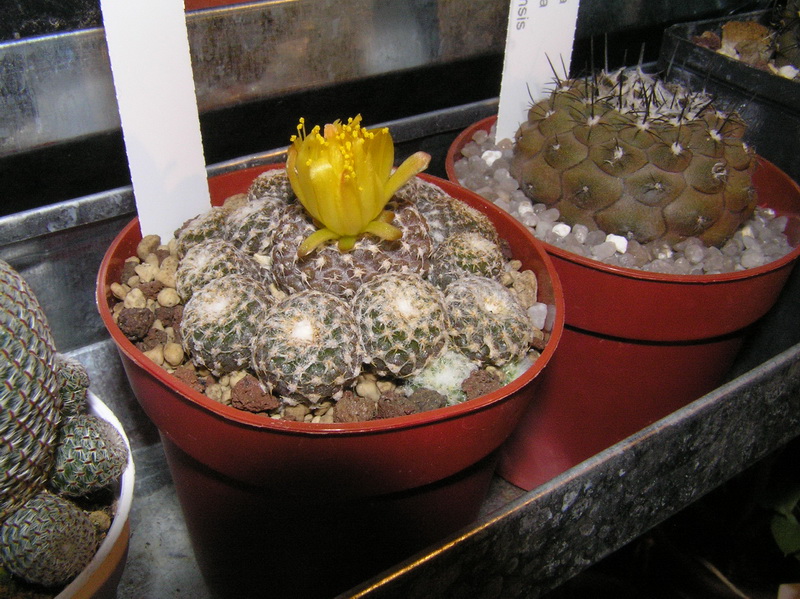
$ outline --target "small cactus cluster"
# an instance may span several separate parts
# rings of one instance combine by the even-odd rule
[[[420,386],[409,383],[446,354],[458,353],[473,368],[459,369],[467,374],[476,368],[500,369],[533,353],[532,343],[546,337],[527,314],[536,297],[515,287],[514,281],[530,283],[531,271],[516,272],[491,221],[482,213],[455,199],[435,184],[415,177],[428,159],[416,154],[394,170],[388,131],[362,131],[357,118],[344,125],[326,126],[324,139],[316,130],[293,140],[286,169],[272,169],[256,178],[246,194],[241,194],[184,225],[164,248],[180,257],[174,279],[184,306],[180,322],[169,327],[195,369],[207,370],[219,380],[241,381],[244,373],[255,376],[262,388],[279,400],[280,408],[269,413],[274,417],[299,404],[313,406],[362,389],[365,379],[410,394]],[[327,169],[308,167],[333,148],[340,152],[325,168],[344,164],[342,174],[316,182],[314,175]],[[124,306],[139,281],[128,271],[118,287]],[[125,325],[126,309],[114,309],[122,329]],[[142,336],[125,333],[143,348],[148,345]],[[184,376],[184,363],[166,365]],[[355,167],[372,164],[365,177]]]
[[[789,79],[800,81],[800,2],[796,0],[784,0],[774,3],[766,17],[758,20],[745,18],[726,20],[718,30],[707,30],[698,35],[692,36],[691,41],[695,44],[736,60],[756,69],[768,72]]]
[[[0,565],[14,575],[29,583],[49,587],[63,586],[86,566],[96,551],[99,537],[89,515],[73,501],[105,488],[120,477],[128,461],[127,446],[119,433],[107,422],[87,413],[86,399],[89,382],[88,373],[80,362],[57,352],[45,315],[26,281],[7,263],[0,261],[0,368],[4,383],[0,391]]]
[[[776,48],[776,63],[779,68],[788,65],[795,69],[795,79],[800,79],[798,72],[800,68],[800,0],[787,0],[780,9],[776,29],[777,33],[775,42]]]
[[[742,139],[747,126],[736,114],[718,111],[704,93],[693,93],[635,69],[600,73],[584,79],[559,81],[550,95],[529,108],[528,117],[516,134],[511,172],[531,201],[557,208],[568,225],[580,224],[644,243],[662,241],[673,244],[694,236],[708,245],[722,246],[752,214],[758,201],[750,178],[756,164],[754,152]]]

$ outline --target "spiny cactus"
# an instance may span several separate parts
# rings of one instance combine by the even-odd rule
[[[776,46],[776,59],[779,67],[788,64],[800,70],[800,1],[796,0],[786,0],[780,14],[777,27]]]
[[[187,252],[180,262],[175,275],[176,279],[176,290],[184,301],[188,301],[196,291],[208,283],[228,274],[235,273],[249,277],[256,280],[268,278],[268,271],[259,267],[252,257],[239,250],[231,243],[222,239],[215,238],[196,243]]]
[[[45,316],[35,296],[25,280],[6,262],[0,260],[0,378],[5,382],[0,387],[0,522],[44,486],[53,463],[53,449],[61,416],[62,399],[59,390],[54,342]]]
[[[410,181],[397,191],[397,197],[414,204],[428,224],[431,241],[434,247],[455,233],[464,232],[475,232],[496,243],[500,240],[496,230],[489,218],[481,212],[447,194],[444,190],[432,183],[417,178]]]
[[[453,234],[438,246],[431,257],[431,266],[428,279],[437,286],[443,289],[457,278],[470,274],[497,279],[503,271],[505,260],[501,250],[496,243],[475,232],[463,232]]]
[[[221,207],[212,207],[211,209],[187,221],[176,233],[177,252],[179,257],[183,257],[189,249],[198,243],[212,239],[221,239],[225,230],[227,215],[227,211]]]
[[[393,168],[394,152],[388,130],[362,130],[359,117],[306,132],[302,119],[288,152],[286,170],[271,169],[256,178],[246,192],[225,201],[225,229],[189,248],[178,267],[177,285],[203,247],[231,245],[269,272],[267,288],[243,305],[244,283],[224,284],[227,250],[207,252],[207,263],[224,265],[211,277],[219,280],[188,285],[197,289],[185,304],[176,307],[183,320],[170,325],[180,330],[187,360],[210,371],[218,380],[185,367],[184,355],[163,362],[169,371],[216,400],[235,405],[242,390],[233,382],[240,374],[258,381],[259,399],[268,394],[270,417],[334,422],[338,416],[349,422],[358,414],[389,417],[441,406],[445,400],[396,403],[393,409],[359,410],[353,403],[362,400],[379,406],[398,389],[429,398],[436,392],[408,381],[432,380],[421,373],[457,372],[463,378],[445,386],[450,404],[466,399],[460,384],[473,370],[515,362],[532,351],[532,325],[525,311],[536,303],[536,275],[530,271],[517,272],[489,216],[453,197],[436,183],[414,177],[430,160],[423,152],[415,154]],[[465,278],[484,280],[490,291],[470,296],[467,301],[483,302],[483,309],[500,311],[490,316],[460,305],[454,293],[452,316],[444,293]],[[140,292],[135,283],[117,311],[120,329]],[[268,310],[258,307],[256,298],[269,295],[276,301]],[[452,339],[458,339],[470,355],[454,350]],[[137,331],[136,339],[144,339],[150,331]],[[346,407],[334,414],[341,399]],[[234,361],[224,354],[234,348]],[[431,271],[432,259],[440,263]]]
[[[283,196],[271,195],[261,195],[231,210],[226,220],[225,238],[240,250],[249,255],[268,256],[272,243],[272,237],[277,225],[277,218],[281,215],[288,204],[289,194]]]
[[[57,493],[70,497],[81,497],[106,487],[120,478],[127,465],[127,446],[118,431],[107,421],[89,414],[81,414],[65,420],[59,430],[58,441],[55,456],[55,462],[50,481],[51,486]]]
[[[449,324],[443,296],[438,289],[414,273],[381,275],[360,286],[353,302],[353,308],[360,330],[365,359],[378,374],[406,377],[416,374],[432,360],[439,356],[446,347]]]
[[[454,325],[451,330],[451,339],[455,347],[467,356],[475,361],[500,367],[523,356],[529,348],[531,337],[532,326],[526,312],[506,287],[494,280],[470,275],[456,280],[447,287],[445,294],[445,301]]]
[[[68,500],[48,492],[40,492],[5,520],[0,527],[0,561],[15,575],[31,583],[49,587],[61,585],[75,577],[91,559],[97,549],[97,536],[94,526],[86,513]]]
[[[90,379],[87,369],[79,360],[57,352],[56,357],[57,378],[59,387],[59,393],[62,399],[62,417],[67,418],[80,414],[85,410],[87,394],[90,384]]]
[[[64,585],[87,565],[96,550],[95,528],[84,511],[63,497],[50,493],[51,488],[73,493],[71,478],[81,478],[90,489],[98,488],[99,481],[89,483],[90,476],[108,470],[103,479],[107,485],[112,471],[118,476],[127,463],[127,446],[109,423],[95,425],[98,434],[71,434],[74,421],[84,422],[95,417],[86,415],[86,396],[89,380],[87,370],[74,359],[57,353],[46,318],[38,302],[24,279],[7,263],[0,261],[0,374],[5,382],[0,389],[0,563],[6,570],[30,583],[48,586]]]
[[[359,374],[363,358],[359,346],[359,332],[351,311],[345,302],[330,294],[313,289],[296,293],[277,304],[266,315],[253,344],[253,367],[258,376],[283,396],[295,400],[305,400],[313,403],[341,392],[344,386],[352,382]]]
[[[270,169],[258,175],[253,181],[248,189],[247,196],[250,201],[256,200],[265,197],[292,198],[294,194],[286,171],[282,169]]]
[[[307,256],[298,256],[298,250],[303,241],[316,230],[312,220],[299,203],[288,206],[276,223],[271,251],[271,263],[276,282],[282,289],[291,292],[313,289],[327,292],[345,298],[351,298],[361,284],[380,274],[390,272],[410,272],[424,274],[427,270],[431,246],[427,223],[412,203],[393,200],[386,205],[394,215],[392,223],[403,234],[399,240],[389,241],[368,235],[359,238],[348,252],[341,252],[334,243],[319,248]]]
[[[711,245],[722,245],[752,215],[757,200],[750,178],[755,165],[754,152],[741,140],[747,126],[736,114],[717,111],[705,94],[695,94],[635,70],[620,71],[577,80],[561,81],[549,97],[534,104],[517,134],[511,171],[524,193],[534,201],[556,207],[569,225],[580,224],[609,233],[627,236],[643,243],[659,240],[675,243],[694,236]]]
[[[218,376],[248,367],[252,358],[251,348],[259,327],[273,302],[266,287],[258,281],[234,272],[208,283],[195,292],[185,306],[181,323],[181,333],[183,346],[197,364],[203,366]]]

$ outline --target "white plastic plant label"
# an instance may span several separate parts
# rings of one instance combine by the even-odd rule
[[[511,0],[510,4],[506,44],[500,94],[496,137],[498,141],[507,138],[512,140],[520,124],[527,118],[527,110],[534,102],[543,98],[547,89],[551,88],[556,74],[563,77],[570,65],[579,5],[579,0]]]
[[[157,234],[166,242],[186,220],[210,208],[210,200],[190,55],[183,0],[100,0],[105,31],[125,143],[142,235]]]

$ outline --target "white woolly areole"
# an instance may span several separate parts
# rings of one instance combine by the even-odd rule
[[[397,310],[399,314],[406,318],[410,318],[418,315],[418,311],[413,304],[409,297],[404,296],[400,296],[395,299],[394,303]]]
[[[484,302],[484,308],[488,313],[495,314],[503,314],[506,310],[507,303],[499,301],[492,297],[487,297]]]
[[[294,339],[310,342],[314,340],[314,328],[312,324],[309,320],[302,320],[294,324],[290,333],[290,336]]]

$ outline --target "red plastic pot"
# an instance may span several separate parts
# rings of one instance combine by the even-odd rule
[[[511,483],[530,490],[719,386],[741,347],[747,328],[763,316],[774,304],[800,254],[800,188],[785,173],[761,157],[753,179],[761,204],[791,217],[786,231],[795,250],[786,256],[762,267],[727,274],[692,276],[653,273],[607,265],[545,243],[565,290],[566,324],[558,352],[536,397],[502,451],[498,473]],[[490,131],[495,115],[477,122],[460,134],[450,147],[446,159],[447,176],[456,181],[454,163],[477,130]]]
[[[110,285],[119,278],[123,261],[133,254],[141,237],[137,219],[128,224],[108,249],[98,274],[97,301],[102,319],[117,346],[134,394],[159,430],[198,562],[211,590],[221,596],[326,597],[345,590],[473,521],[487,492],[495,468],[498,449],[516,425],[560,339],[564,316],[562,292],[548,255],[528,231],[507,214],[471,192],[449,182],[422,175],[456,197],[488,215],[524,266],[538,275],[540,300],[556,307],[550,340],[538,361],[519,378],[498,391],[464,403],[421,414],[361,423],[317,424],[273,420],[219,404],[187,387],[143,356],[119,331],[109,311]],[[210,178],[213,203],[245,190],[256,175],[267,168],[262,165]]]

